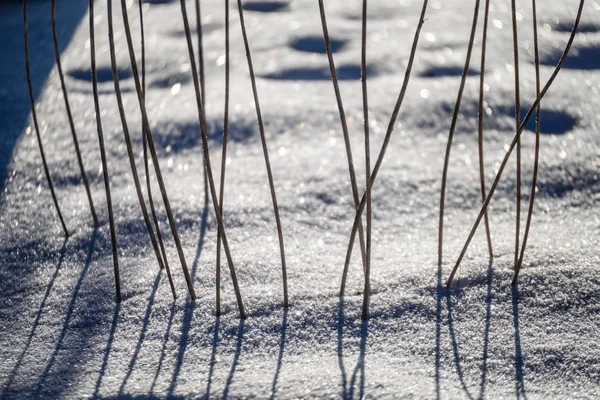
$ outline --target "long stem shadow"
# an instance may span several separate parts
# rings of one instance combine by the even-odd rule
[[[521,346],[519,323],[519,293],[518,286],[514,285],[512,289],[513,322],[515,334],[515,365],[516,393],[516,397],[526,399],[526,395],[523,376],[523,362]]]
[[[365,376],[365,360],[366,346],[368,335],[368,319],[362,321],[361,326],[361,332],[360,351],[358,360],[351,379],[350,386],[350,394],[349,398],[352,399],[354,398],[354,390],[356,378],[360,372],[359,394],[358,398],[363,400],[364,396]]]
[[[85,264],[77,281],[73,290],[70,302],[68,306],[66,315],[58,341],[54,351],[47,363],[36,389],[36,397],[40,397],[40,394],[43,388],[43,385],[47,378],[59,352],[62,347],[75,306],[76,301],[83,281],[91,264],[93,252],[98,235],[98,230],[94,230],[92,236],[88,249]]]
[[[116,332],[116,328],[118,320],[118,316],[120,311],[120,303],[116,303],[112,321],[111,328],[106,346],[104,352],[103,360],[102,364],[95,387],[94,393],[92,398],[98,398],[100,389],[102,382],[108,363],[110,353]]]
[[[449,334],[451,339],[455,366],[460,383],[467,397],[471,400],[475,398],[466,385],[460,362],[460,353],[454,328],[454,323],[451,298],[451,292],[454,288],[446,288],[441,286],[441,271],[438,275],[438,291],[446,298],[446,302],[448,313],[448,324]],[[484,399],[486,382],[489,339],[489,333],[491,318],[491,304],[493,297],[492,292],[493,268],[493,260],[489,260],[487,274],[487,285],[486,306],[485,325],[484,330],[482,364],[481,370],[482,372],[480,386],[480,392],[477,398]],[[437,339],[436,370],[436,390],[439,399],[439,339]]]
[[[283,308],[283,317],[281,331],[279,352],[277,365],[275,373],[271,390],[271,395],[270,399],[273,400],[275,397],[277,389],[277,384],[281,369],[283,361],[283,357],[285,348],[286,338],[287,323],[288,313],[288,308]]]
[[[119,396],[123,395],[126,384],[133,371],[143,343],[146,335],[147,330],[150,320],[151,313],[155,298],[156,293],[161,279],[161,273],[159,272],[156,277],[154,282],[152,291],[148,301],[148,305],[146,311],[142,324],[140,335],[137,341],[135,350],[133,355],[129,363],[127,373],[122,382],[118,392]]]
[[[162,369],[163,364],[165,356],[167,344],[168,343],[171,329],[176,310],[176,303],[172,303],[169,319],[167,324],[167,328],[164,335],[163,343],[158,363],[156,370],[149,392],[149,397],[152,397],[156,383]]]
[[[174,370],[169,388],[168,387],[167,397],[173,397],[173,393],[175,389],[187,347],[193,314],[197,304],[193,301],[189,301],[185,306],[185,310],[181,329],[181,333],[178,352]]]
[[[493,261],[491,258],[488,264],[487,279],[486,310],[484,334],[483,352],[482,359],[482,373],[480,385],[480,394],[479,398],[481,399],[485,398],[485,394],[487,371],[488,350],[489,340],[489,334],[491,318],[491,305],[493,298],[492,290],[493,270]]]
[[[227,400],[230,388],[233,381],[233,379],[239,360],[241,354],[241,350],[243,339],[245,319],[241,319],[238,326],[237,339],[235,352],[234,357],[229,375],[227,379],[222,398]]]
[[[23,350],[19,356],[15,365],[13,368],[5,385],[1,397],[3,398],[7,395],[10,388],[23,361],[24,357],[30,346],[38,326],[49,295],[52,290],[55,281],[61,269],[66,251],[66,245],[69,238],[65,238],[62,245],[57,265],[52,277],[46,288],[44,295],[41,302],[33,324],[30,332],[27,338],[27,341]]]
[[[196,253],[192,266],[192,280],[195,280],[201,254],[203,249],[206,233],[208,221],[208,210],[209,212],[208,202],[205,202],[205,206],[204,206],[201,218],[201,222],[200,233],[197,246]]]
[[[344,310],[345,304],[344,299],[345,298],[341,297],[339,303],[338,309],[337,338],[337,348],[338,364],[340,369],[342,384],[342,390],[343,398],[346,399],[347,397],[347,378],[344,365],[343,358],[343,332]]]
[[[217,316],[216,319],[213,336],[211,356],[209,367],[209,372],[207,380],[207,385],[205,398],[210,398],[210,393],[212,382],[212,378],[214,370],[214,367],[216,363],[216,351],[218,346],[219,340],[220,317]]]
[[[455,365],[457,374],[458,374],[459,381],[465,393],[469,399],[473,400],[474,398],[468,389],[465,383],[464,378],[464,374],[461,367],[460,360],[460,355],[456,339],[456,335],[454,329],[454,322],[452,310],[452,306],[450,293],[451,289],[449,288],[445,290],[444,295],[446,299],[446,303],[448,315],[448,326],[449,334],[451,339]]]
[[[169,385],[167,397],[173,397],[173,393],[175,389],[185,353],[189,336],[189,330],[191,326],[191,322],[195,306],[195,302],[190,302],[186,307],[181,330],[182,334],[180,340],[179,348],[176,363],[170,385]],[[208,210],[209,212],[208,202],[206,202],[202,212],[200,234],[194,260],[192,266],[192,271],[191,275],[193,280],[195,279],[200,258],[204,244],[208,221]],[[170,316],[156,373],[150,388],[150,393],[153,393],[161,369],[172,324],[176,309],[174,304],[172,307]],[[215,329],[215,335],[218,335],[218,321]],[[213,357],[216,356],[215,352],[216,344],[213,347]],[[214,359],[211,363],[211,374],[214,361]],[[210,381],[212,375],[209,375],[209,383]]]
[[[349,386],[344,364],[343,355],[343,338],[344,316],[344,299],[340,298],[338,309],[338,314],[337,335],[338,343],[337,347],[338,363],[340,370],[342,382],[342,399],[354,399],[354,390],[357,377],[360,376],[359,385],[359,393],[358,398],[364,398],[365,374],[365,363],[366,347],[368,336],[368,319],[362,321],[360,333],[361,337],[360,344],[360,351],[356,366],[353,371]]]

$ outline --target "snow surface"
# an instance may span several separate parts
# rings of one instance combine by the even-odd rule
[[[45,181],[34,134],[25,134],[30,121],[23,62],[21,2],[0,2],[0,141],[0,169],[4,188],[0,203],[0,389],[2,398],[209,398],[349,398],[358,397],[399,398],[596,398],[600,397],[599,204],[600,5],[588,0],[571,56],[543,102],[540,172],[533,224],[518,289],[511,288],[515,215],[514,160],[505,173],[494,198],[490,214],[495,256],[489,264],[483,228],[478,231],[461,268],[459,287],[441,288],[480,208],[477,151],[477,104],[480,40],[476,43],[454,144],[448,180],[444,264],[441,271],[436,264],[439,191],[445,145],[469,35],[473,1],[431,1],[406,99],[373,193],[373,253],[371,319],[360,322],[362,270],[355,250],[345,301],[337,296],[353,211],[344,147],[326,58],[322,50],[317,1],[247,1],[246,19],[285,236],[291,308],[282,309],[281,269],[276,231],[235,3],[231,3],[232,44],[231,117],[224,218],[249,319],[240,323],[228,269],[223,268],[223,317],[214,318],[216,223],[212,207],[205,205],[200,136],[178,1],[148,1],[145,7],[149,91],[146,99],[163,172],[199,300],[190,302],[172,239],[166,240],[179,298],[173,302],[165,274],[160,272],[137,203],[111,82],[104,1],[95,6],[102,114],[116,216],[124,302],[115,305],[112,259],[89,72],[89,49],[86,1],[58,1],[62,61],[85,162],[102,225],[95,233],[74,155],[51,47],[49,2],[30,2],[32,61],[38,113],[50,167],[72,237],[64,241]],[[373,153],[378,150],[400,87],[421,4],[420,0],[369,1],[369,94]],[[488,188],[514,132],[510,2],[493,0],[490,16],[486,99],[490,114],[485,121],[486,172]],[[360,47],[360,1],[325,1],[360,184],[365,182],[359,73]],[[222,127],[224,30],[222,2],[202,0],[207,86],[207,109],[213,165],[218,176]],[[540,1],[538,13],[543,82],[547,79],[566,42],[578,1]],[[126,109],[141,169],[141,121],[118,6],[115,1],[116,40]],[[535,90],[530,2],[518,1],[523,108],[532,103]],[[535,136],[529,129],[524,136],[524,211],[528,200]],[[135,2],[129,2],[134,32],[140,32]],[[163,232],[168,231],[163,205],[159,207]]]

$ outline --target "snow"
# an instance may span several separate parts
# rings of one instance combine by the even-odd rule
[[[373,250],[371,319],[361,322],[362,268],[355,248],[345,300],[340,302],[338,291],[353,214],[345,151],[326,57],[317,39],[321,33],[317,2],[247,1],[246,18],[286,243],[291,308],[282,309],[281,269],[276,229],[235,3],[231,3],[231,124],[223,215],[249,319],[240,322],[228,269],[223,265],[223,317],[215,318],[216,221],[211,205],[205,205],[200,136],[179,2],[150,1],[145,5],[148,83],[147,106],[169,195],[199,299],[190,301],[172,239],[166,242],[179,300],[173,301],[165,273],[160,273],[137,202],[111,81],[104,1],[96,4],[96,27],[101,107],[117,224],[123,303],[115,304],[112,257],[89,73],[89,43],[85,1],[63,0],[57,4],[63,67],[84,159],[102,227],[94,234],[84,190],[78,171],[52,53],[49,2],[30,2],[32,61],[38,114],[51,171],[72,237],[65,242],[47,189],[34,134],[27,135],[29,108],[24,74],[21,3],[0,3],[0,142],[0,168],[3,192],[0,202],[0,398],[213,398],[350,398],[362,396],[384,398],[596,398],[600,396],[600,280],[598,276],[600,224],[600,154],[598,133],[600,20],[598,3],[588,2],[572,54],[543,102],[540,170],[533,223],[518,289],[511,288],[515,221],[515,164],[513,158],[496,192],[490,213],[495,257],[489,264],[484,232],[480,227],[459,272],[458,286],[442,288],[480,207],[477,144],[479,29],[451,156],[446,205],[444,266],[437,265],[437,218],[443,155],[467,45],[473,1],[430,2],[409,88],[383,166],[373,187]],[[378,151],[402,81],[421,1],[369,1],[369,98],[373,152]],[[515,131],[510,2],[492,1],[488,39],[485,148],[488,187]],[[365,182],[359,71],[361,1],[325,2],[353,147],[360,188]],[[207,86],[207,115],[214,175],[219,176],[223,102],[224,9],[222,2],[202,0]],[[568,37],[578,2],[545,2],[538,7],[543,82],[547,79]],[[116,43],[126,110],[141,172],[141,121],[119,8],[115,1]],[[529,108],[535,92],[530,2],[518,1],[523,107]],[[530,189],[535,136],[527,129],[523,142],[524,210]],[[138,33],[137,2],[129,3],[134,33]],[[158,206],[163,232],[168,231],[163,205]]]

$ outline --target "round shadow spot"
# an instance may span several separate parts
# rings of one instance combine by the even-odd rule
[[[542,105],[540,120],[540,134],[551,134],[562,135],[572,130],[578,122],[577,118],[565,112],[548,109],[544,109]],[[535,115],[534,113],[526,125],[525,129],[532,132],[535,132]],[[520,112],[522,117],[526,115],[529,109],[522,108]],[[514,111],[510,110],[507,114],[514,118]]]
[[[578,26],[577,33],[592,33],[600,31],[600,26],[597,25],[591,22],[581,22]],[[571,33],[573,26],[573,22],[560,22],[556,24],[552,24],[552,30],[558,32]]]
[[[288,8],[288,4],[284,2],[272,1],[251,1],[243,3],[242,8],[247,11],[264,12],[275,12],[282,11]]]
[[[161,5],[170,3],[176,1],[174,0],[142,0],[143,3],[157,5]]]
[[[183,85],[189,82],[192,78],[187,74],[174,74],[164,78],[158,79],[153,81],[150,86],[153,88],[169,88],[178,83]]]
[[[296,50],[304,52],[317,53],[326,53],[326,49],[325,42],[323,37],[315,36],[308,36],[304,37],[297,38],[290,42],[290,47]],[[331,48],[332,52],[335,53],[341,50],[345,47],[349,40],[343,39],[338,39],[330,38]]]
[[[600,69],[600,47],[590,46],[585,47],[572,48],[565,61],[563,68],[569,69],[592,70]],[[548,54],[546,54],[540,57],[540,64],[550,66],[556,66],[562,54],[562,49],[558,49]]]
[[[266,79],[279,80],[331,80],[331,75],[328,67],[297,67],[295,68],[290,68],[262,75],[260,76]],[[343,65],[336,68],[337,76],[339,80],[359,80],[361,76],[361,66],[353,63],[348,65]],[[372,77],[378,75],[376,70],[367,67],[367,76]]]
[[[90,69],[75,69],[68,71],[68,74],[71,78],[91,82],[92,80],[92,74]],[[100,83],[113,82],[112,69],[108,67],[98,67],[96,73],[97,71],[97,82]],[[128,69],[117,69],[119,80],[128,79],[132,77],[132,72]]]
[[[600,180],[598,179],[597,168],[591,167],[587,167],[577,163],[569,163],[565,165],[564,160],[561,164],[544,168],[544,173],[538,176],[538,190],[536,196],[556,198],[561,198],[569,195],[574,192],[586,193],[592,195],[599,192],[600,186]]]
[[[463,68],[458,66],[432,66],[425,70],[418,75],[423,78],[453,77],[458,77],[462,76]],[[479,75],[480,72],[469,69],[466,76],[472,76]]]
[[[208,35],[222,28],[223,24],[213,21],[209,23],[202,23],[202,35]],[[185,30],[179,29],[180,30],[175,30],[169,33],[169,36],[174,37],[185,37]],[[190,28],[190,33],[194,36],[198,34],[196,28]]]

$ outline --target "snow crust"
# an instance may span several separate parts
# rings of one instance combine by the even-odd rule
[[[78,1],[58,1],[63,66],[87,170],[102,225],[95,233],[77,167],[52,54],[49,2],[29,2],[32,50],[38,114],[52,174],[72,237],[64,242],[45,181],[34,134],[25,134],[30,122],[23,63],[21,4],[1,3],[0,130],[4,185],[0,205],[0,385],[1,398],[522,398],[600,398],[600,279],[598,274],[600,225],[599,73],[600,41],[598,3],[588,2],[571,57],[543,102],[540,171],[532,229],[518,288],[511,287],[515,222],[515,162],[511,162],[493,200],[490,215],[495,257],[489,263],[483,227],[477,233],[459,272],[459,285],[446,290],[443,286],[480,207],[477,149],[477,115],[479,38],[475,47],[452,152],[447,195],[444,265],[437,268],[437,218],[443,155],[467,45],[473,1],[431,1],[409,89],[382,168],[373,188],[373,254],[371,316],[367,324],[360,320],[363,281],[358,248],[354,252],[344,301],[338,295],[345,252],[354,213],[343,140],[325,54],[317,38],[322,34],[316,1],[247,2],[246,19],[285,236],[291,308],[282,309],[281,269],[276,230],[235,3],[231,3],[231,122],[223,215],[249,319],[240,322],[228,269],[223,265],[223,317],[215,318],[216,220],[211,206],[205,203],[200,136],[179,2],[150,1],[145,5],[148,83],[147,104],[162,169],[198,297],[194,303],[189,298],[172,239],[166,241],[179,299],[173,301],[164,272],[160,273],[139,209],[117,111],[110,72],[104,1],[95,4],[102,115],[116,217],[124,302],[115,304],[112,258],[89,71],[87,11]],[[422,2],[373,0],[369,2],[369,85],[372,149],[378,152],[401,82]],[[488,39],[485,148],[486,179],[489,186],[515,130],[510,2],[492,1]],[[360,51],[360,1],[325,1],[333,40],[360,187],[365,182],[359,69]],[[207,110],[213,167],[219,174],[223,103],[224,3],[202,0],[207,86]],[[568,37],[578,1],[537,2],[543,81],[547,79]],[[118,5],[115,1],[116,41],[126,109],[140,171],[142,167],[141,122]],[[518,1],[523,107],[530,107],[535,90],[530,2]],[[523,138],[523,210],[530,190],[535,135],[528,129]],[[129,11],[136,35],[140,28],[134,1]],[[169,231],[162,205],[158,207],[163,233]]]

